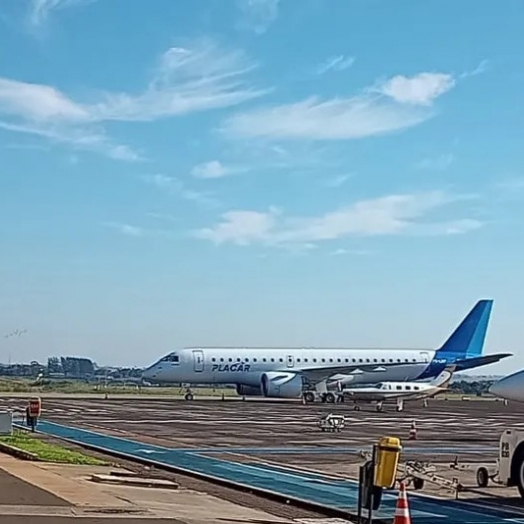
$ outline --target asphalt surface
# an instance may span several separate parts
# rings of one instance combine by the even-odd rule
[[[245,455],[271,456],[271,460],[290,460],[290,453],[315,449],[315,453],[299,453],[299,462],[340,462],[340,453],[354,455],[350,448],[367,448],[384,435],[400,437],[404,441],[405,451],[414,459],[449,461],[458,452],[467,454],[468,460],[489,461],[496,459],[498,442],[504,427],[524,428],[524,406],[492,401],[455,401],[433,400],[426,409],[419,403],[406,403],[405,412],[397,413],[392,406],[387,406],[385,412],[377,413],[371,408],[355,412],[349,404],[321,404],[303,405],[299,403],[274,402],[270,403],[221,400],[187,402],[179,400],[119,400],[47,399],[43,405],[43,418],[53,422],[71,424],[88,429],[99,430],[145,442],[177,448],[215,448],[219,452],[236,448]],[[322,433],[316,425],[318,418],[329,413],[343,414],[346,418],[346,427],[339,433]],[[24,408],[26,400],[0,398],[0,408],[13,407]],[[413,420],[417,429],[417,441],[407,441]]]
[[[262,460],[314,470],[347,473],[347,463],[363,461],[358,457],[358,449],[369,449],[371,443],[386,435],[402,437],[405,458],[449,462],[457,455],[470,461],[491,462],[497,458],[498,441],[503,430],[508,427],[524,429],[524,406],[490,401],[430,401],[428,408],[423,408],[421,403],[406,403],[404,412],[397,413],[392,406],[386,406],[383,413],[376,413],[371,406],[356,413],[349,404],[333,405],[321,404],[303,405],[299,403],[204,400],[189,402],[167,399],[158,400],[129,398],[124,400],[46,399],[43,406],[43,419],[62,424],[71,425],[148,444],[183,450],[189,448],[209,457],[224,458],[239,465],[246,462],[252,465]],[[318,418],[330,412],[344,414],[346,418],[346,427],[339,433],[322,433],[316,425]],[[4,398],[0,400],[0,408],[24,408],[27,401],[19,398],[12,399]],[[415,441],[407,441],[412,420],[416,423],[419,438]]]

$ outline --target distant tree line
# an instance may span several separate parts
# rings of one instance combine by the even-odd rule
[[[470,381],[462,380],[451,383],[449,387],[449,391],[454,393],[458,393],[466,395],[474,395],[479,396],[488,393],[489,387],[493,384],[494,380],[488,380]]]

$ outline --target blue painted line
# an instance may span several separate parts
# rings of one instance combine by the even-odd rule
[[[41,421],[36,429],[40,432],[112,453],[119,453],[142,461],[146,460],[152,463],[172,467],[272,493],[277,493],[282,496],[310,502],[343,511],[354,513],[358,494],[356,481],[336,479],[317,473],[307,473],[268,464],[242,464],[205,456],[193,449],[176,450],[160,446],[149,445],[119,437],[111,436],[49,422]],[[502,524],[524,518],[523,514],[496,508],[489,508],[466,502],[436,499],[421,495],[409,494],[413,524]],[[385,492],[381,509],[375,517],[382,519],[393,519],[397,496],[397,492]]]

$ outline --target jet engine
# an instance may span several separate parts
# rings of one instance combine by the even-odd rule
[[[237,384],[236,387],[236,391],[239,396],[260,396],[262,395],[262,391],[260,387],[255,387],[243,385],[241,384]]]
[[[298,398],[302,395],[303,386],[302,377],[296,373],[276,372],[269,372],[263,374],[261,378],[261,387],[262,393],[265,397],[284,398]]]

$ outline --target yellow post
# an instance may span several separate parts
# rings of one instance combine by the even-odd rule
[[[374,486],[388,489],[394,487],[396,479],[397,471],[400,455],[402,448],[399,438],[393,437],[382,437],[377,446],[377,450],[374,477]]]

